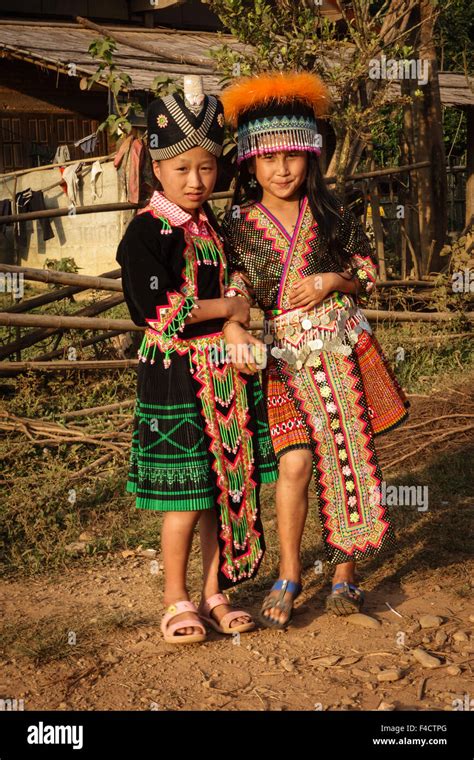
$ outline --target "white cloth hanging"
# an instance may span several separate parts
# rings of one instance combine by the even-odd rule
[[[65,144],[61,145],[58,145],[53,161],[53,163],[63,164],[70,161],[70,154],[68,146]]]
[[[92,197],[93,202],[97,199],[102,196],[103,186],[103,170],[100,161],[97,160],[92,163],[90,178]],[[100,195],[97,191],[97,181],[101,176],[102,180],[100,186]]]
[[[75,207],[77,204],[77,195],[79,180],[79,175],[83,164],[80,161],[79,163],[70,165],[65,168],[62,176],[67,186],[67,194],[69,199]]]

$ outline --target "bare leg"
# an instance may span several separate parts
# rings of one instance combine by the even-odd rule
[[[204,510],[200,516],[199,527],[203,568],[203,586],[201,604],[202,605],[206,599],[215,594],[220,592],[218,581],[219,548],[217,538],[217,516],[215,510]],[[215,617],[217,621],[220,621],[224,615],[232,610],[232,606],[222,604],[214,608],[211,614]],[[230,627],[244,623],[248,623],[250,616],[243,616],[231,621]]]
[[[194,529],[201,513],[197,511],[187,512],[165,512],[163,517],[162,536],[162,552],[164,567],[165,582],[164,595],[164,603],[166,607],[178,601],[190,600],[186,584],[186,573]],[[200,633],[202,629],[195,627],[187,627],[176,630],[175,635],[180,635],[196,633]],[[177,622],[181,619],[189,617],[199,619],[196,613],[186,612],[176,616],[173,622]]]
[[[342,582],[355,583],[355,572],[356,562],[344,562],[336,565],[336,567],[332,583],[334,584]]]
[[[311,480],[312,470],[312,455],[309,450],[301,449],[296,449],[288,452],[280,457],[279,468],[279,476],[276,488],[276,505],[278,529],[280,548],[280,578],[298,582],[301,578],[301,566],[300,549],[308,508],[308,487]],[[262,614],[283,624],[288,618],[288,614],[275,607],[267,610]],[[278,598],[280,591],[273,591],[270,596]],[[284,595],[284,601],[292,598],[292,594],[288,593]]]

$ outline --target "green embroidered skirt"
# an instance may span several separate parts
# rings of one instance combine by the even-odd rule
[[[230,363],[217,359],[219,354],[210,350],[217,345],[217,336],[181,341],[187,350],[173,352],[170,367],[164,368],[161,352],[153,364],[148,360],[138,365],[137,391],[127,491],[136,494],[136,507],[155,511],[192,511],[206,509],[217,509],[222,560],[221,571],[221,588],[254,575],[260,563],[265,548],[260,515],[259,488],[261,483],[275,481],[279,473],[268,426],[266,404],[258,377],[238,373]]]

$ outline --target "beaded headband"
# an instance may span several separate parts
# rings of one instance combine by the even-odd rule
[[[316,116],[325,116],[330,102],[330,96],[327,87],[318,76],[308,73],[292,73],[286,74],[278,72],[242,79],[223,92],[221,96],[227,121],[237,129],[238,164],[254,155],[285,150],[303,150],[321,154],[322,139],[317,127]]]

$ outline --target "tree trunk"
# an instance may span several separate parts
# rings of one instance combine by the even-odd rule
[[[418,125],[420,137],[419,146],[419,161],[423,158],[431,161],[430,170],[424,170],[419,173],[419,188],[420,233],[422,261],[422,274],[429,274],[428,270],[437,271],[442,263],[438,254],[445,243],[447,232],[447,185],[446,160],[443,137],[441,100],[440,95],[436,52],[433,41],[434,25],[433,6],[430,0],[420,0],[420,19],[423,23],[420,29],[420,42],[418,50],[420,58],[428,61],[429,69],[428,83],[421,87],[425,97],[419,99],[419,116]],[[432,253],[430,262],[430,250]]]
[[[407,177],[407,190],[403,194],[403,211],[404,215],[403,234],[406,240],[410,242],[410,247],[415,253],[417,261],[416,269],[421,270],[421,252],[420,233],[418,215],[418,183],[420,171],[410,173]],[[412,105],[403,105],[403,123],[402,154],[406,163],[416,163],[417,149],[414,132],[415,131]],[[413,89],[411,80],[402,80],[401,89],[403,94],[413,97]]]
[[[470,222],[471,218],[474,214],[474,106],[470,105],[465,107],[466,118],[467,122],[467,151],[466,168],[467,172],[466,179],[466,210],[465,221],[466,227]]]

